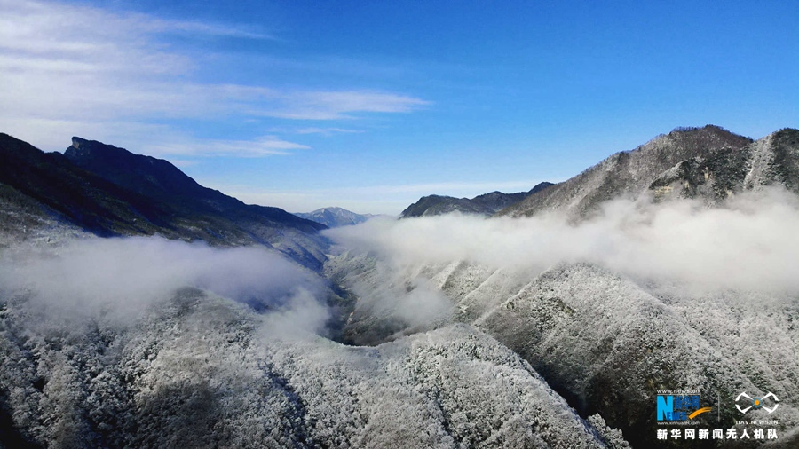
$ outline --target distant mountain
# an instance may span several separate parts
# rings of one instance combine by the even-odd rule
[[[621,197],[636,198],[649,193],[657,200],[676,198],[696,198],[713,205],[737,192],[763,185],[780,184],[799,194],[799,131],[791,129],[781,130],[757,141],[734,134],[717,126],[709,125],[702,128],[678,129],[656,138],[632,151],[617,153],[569,180],[527,197],[522,201],[502,210],[498,215],[521,216],[532,216],[547,210],[562,210],[575,219],[589,216],[596,211],[601,202]]]
[[[330,207],[326,208],[318,209],[308,213],[295,213],[296,216],[322,224],[331,228],[340,226],[357,224],[365,222],[376,215],[369,214],[363,215],[338,207]]]
[[[278,208],[247,205],[236,199],[200,185],[168,162],[148,156],[134,154],[125,149],[76,137],[64,154],[46,153],[19,139],[0,133],[0,180],[3,203],[12,210],[24,211],[23,215],[6,211],[2,217],[8,227],[14,227],[12,215],[25,218],[30,224],[53,222],[72,225],[100,236],[145,235],[159,234],[171,239],[203,240],[217,246],[234,246],[258,244],[274,247],[306,265],[319,267],[323,258],[318,231],[327,227],[298,217]]]
[[[536,185],[530,192],[510,193],[494,192],[479,195],[471,199],[437,195],[425,196],[405,209],[399,216],[403,218],[441,215],[457,211],[465,214],[489,216],[511,205],[523,200],[529,195],[545,189],[553,184],[546,182]]]

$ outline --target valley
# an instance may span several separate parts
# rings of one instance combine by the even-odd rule
[[[400,440],[408,447],[679,447],[679,441],[659,441],[655,399],[662,390],[696,389],[713,411],[697,417],[694,428],[746,428],[733,400],[742,390],[761,397],[771,391],[780,398],[778,411],[752,410],[746,419],[776,422],[777,440],[738,440],[735,447],[794,447],[799,441],[799,329],[797,254],[799,131],[786,129],[754,141],[712,125],[668,132],[633,150],[618,153],[566,181],[516,194],[492,194],[496,204],[472,214],[475,197],[462,210],[450,205],[427,207],[418,216],[358,218],[341,210],[320,217],[343,219],[323,225],[276,208],[249,205],[200,185],[168,162],[78,137],[64,153],[44,153],[22,141],[2,134],[0,274],[0,444],[12,447],[388,447]],[[708,439],[705,447],[727,447],[729,441]]]

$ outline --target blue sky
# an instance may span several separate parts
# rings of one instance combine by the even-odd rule
[[[565,180],[612,153],[633,148],[676,127],[715,124],[756,139],[783,127],[799,127],[799,2],[632,2],[254,1],[222,2],[174,1],[31,2],[24,0],[0,0],[0,129],[48,151],[64,150],[73,134],[171,160],[199,182],[250,202],[300,211],[335,205],[363,213],[397,213],[423,195],[435,193],[469,197],[489,191],[526,191],[539,182]]]

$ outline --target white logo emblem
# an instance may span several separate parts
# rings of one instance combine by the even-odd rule
[[[751,408],[757,409],[762,408],[770,414],[777,410],[779,403],[779,398],[771,392],[769,392],[761,398],[752,398],[745,392],[741,392],[735,400],[737,409],[743,414],[746,414]],[[750,400],[745,402],[746,403],[752,404],[742,408],[738,403],[744,398]],[[768,399],[774,405],[771,407],[765,405],[765,403]]]

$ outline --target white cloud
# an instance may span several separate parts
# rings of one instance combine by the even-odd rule
[[[363,130],[354,129],[332,128],[304,128],[292,131],[297,134],[319,134],[325,136],[331,136],[337,134],[356,134],[366,132]]]
[[[32,310],[49,320],[60,321],[78,320],[104,315],[121,323],[132,323],[152,305],[168,300],[178,288],[193,287],[205,289],[224,297],[281,313],[282,321],[294,316],[294,321],[285,325],[313,330],[322,328],[327,317],[327,309],[318,300],[324,297],[324,284],[317,276],[277,254],[263,248],[212,248],[203,244],[140,237],[123,239],[95,239],[72,241],[60,248],[39,250],[21,248],[4,252],[0,260],[0,290],[7,298],[19,293],[27,296]]]
[[[362,112],[393,113],[408,113],[431,103],[422,99],[390,93],[365,91],[309,91],[291,93],[283,97],[287,107],[280,110],[267,112],[266,114],[284,118],[307,120],[328,120],[354,118],[354,114]]]
[[[243,157],[255,157],[269,155],[282,155],[289,154],[291,150],[306,149],[311,147],[280,139],[274,136],[266,136],[253,140],[221,140],[215,139],[197,140],[186,142],[148,145],[144,147],[149,154],[180,155],[201,155],[222,156],[233,155]]]
[[[656,204],[619,200],[607,203],[602,217],[576,225],[569,224],[566,218],[556,213],[530,218],[483,218],[449,216],[388,221],[371,221],[366,224],[326,231],[330,237],[346,246],[374,252],[397,263],[418,266],[427,263],[447,264],[456,261],[469,261],[490,267],[520,269],[532,277],[558,263],[591,262],[633,277],[679,282],[699,288],[737,288],[746,290],[799,292],[799,266],[795,263],[799,248],[799,204],[794,196],[782,190],[768,190],[743,194],[731,201],[727,208],[709,209],[698,202],[684,201]]]
[[[167,43],[171,33],[207,36],[230,36],[254,39],[275,39],[266,33],[218,24],[190,21],[173,21],[138,13],[120,13],[87,6],[47,2],[0,0],[0,103],[5,106],[0,113],[0,129],[39,146],[47,146],[37,137],[61,132],[66,123],[82,124],[81,128],[105,128],[104,135],[124,133],[108,130],[121,124],[123,129],[160,127],[159,135],[177,140],[185,131],[164,124],[174,119],[214,120],[274,117],[304,120],[352,119],[366,113],[408,113],[429,103],[421,99],[396,93],[359,90],[278,90],[266,86],[203,82],[197,78],[199,65],[214,64],[214,58],[180,51]],[[191,146],[217,154],[250,156],[272,154],[279,150],[303,148],[301,144],[289,147],[279,139],[242,144],[235,141],[216,141]],[[187,147],[171,144],[177,154],[187,154]],[[79,132],[72,129],[61,136],[62,141]],[[135,136],[130,133],[121,141],[109,142],[119,145]],[[97,133],[85,137],[99,138]]]

